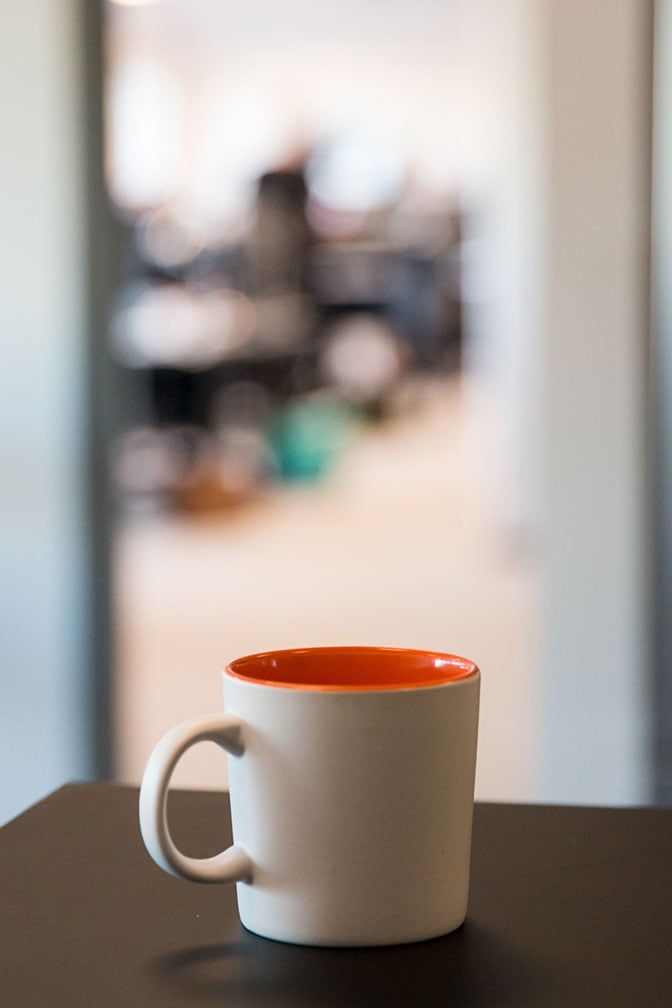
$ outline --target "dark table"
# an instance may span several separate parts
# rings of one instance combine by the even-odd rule
[[[62,788],[0,830],[1,909],[0,998],[1,1006],[83,1008],[222,1005],[228,1008],[424,1008],[428,1006],[528,1006],[668,1008],[672,1005],[672,810],[476,804],[471,899],[466,925],[450,936],[414,945],[373,949],[321,949],[284,945],[246,933],[238,921],[233,887],[197,885],[171,878],[155,867],[144,850],[137,825],[137,790],[114,785],[74,784]],[[187,852],[204,857],[229,842],[228,798],[225,794],[174,792],[169,799],[174,836]]]

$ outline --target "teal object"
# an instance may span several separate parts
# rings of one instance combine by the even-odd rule
[[[354,425],[354,416],[351,408],[344,403],[333,399],[307,398],[294,401],[280,415],[273,428],[270,439],[277,463],[279,476],[282,480],[315,482],[324,477],[349,441]]]

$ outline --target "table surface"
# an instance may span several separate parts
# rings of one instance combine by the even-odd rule
[[[151,862],[142,844],[137,823],[137,789],[108,784],[71,784],[57,791],[0,830],[1,900],[0,988],[3,1005],[87,1008],[220,1005],[230,1008],[388,1008],[458,1006],[658,1008],[672,1004],[672,810],[476,804],[470,906],[466,924],[450,936],[413,945],[373,949],[320,949],[286,945],[250,935],[238,922],[234,887],[188,883],[166,875]],[[230,841],[228,795],[177,791],[170,795],[169,811],[174,838],[190,853],[204,857]]]

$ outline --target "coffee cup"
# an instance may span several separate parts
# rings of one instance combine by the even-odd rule
[[[378,647],[312,647],[261,653],[232,660],[223,671],[224,712],[186,721],[170,730],[151,753],[140,790],[140,828],[148,853],[164,871],[192,881],[236,883],[239,914],[244,927],[260,936],[292,943],[325,946],[370,946],[409,943],[443,935],[461,926],[467,912],[480,681],[480,673],[473,661],[440,652]],[[227,752],[233,845],[211,858],[191,858],[180,851],[172,839],[166,810],[171,774],[182,755],[194,744],[210,739]]]

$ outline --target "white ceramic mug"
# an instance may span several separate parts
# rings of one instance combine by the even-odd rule
[[[161,740],[149,759],[140,792],[140,825],[146,848],[159,866],[174,875],[197,881],[236,882],[240,918],[246,929],[266,937],[305,945],[366,946],[415,942],[448,933],[462,924],[467,911],[480,678],[476,664],[453,655],[395,648],[327,647],[270,652],[236,659],[223,672],[225,712],[178,724]],[[192,745],[205,739],[218,743],[227,752],[234,845],[213,858],[197,859],[182,855],[171,839],[166,810],[170,776],[180,757]]]

